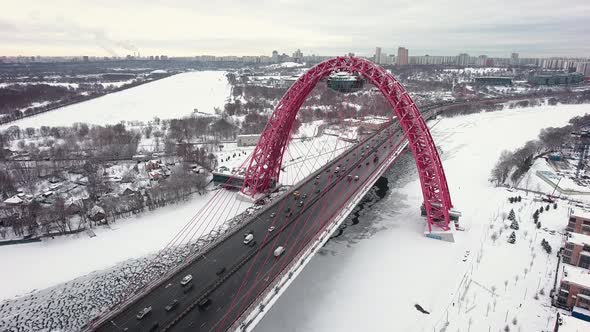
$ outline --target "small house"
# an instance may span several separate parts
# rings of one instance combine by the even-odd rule
[[[14,196],[9,198],[4,201],[5,204],[10,206],[10,205],[14,206],[15,205],[20,205],[24,202],[21,198],[17,196]]]
[[[106,215],[106,214],[103,208],[97,205],[96,205],[89,211],[88,215],[89,219],[96,222],[97,221],[99,221],[105,219]]]

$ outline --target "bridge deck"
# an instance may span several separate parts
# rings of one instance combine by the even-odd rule
[[[98,327],[96,331],[148,331],[157,322],[159,326],[156,330],[197,331],[226,330],[260,294],[266,289],[288,264],[315,237],[342,206],[346,204],[371,176],[379,164],[384,161],[404,136],[395,123],[393,126],[371,137],[366,141],[353,147],[347,152],[304,180],[294,190],[308,194],[302,207],[297,206],[298,201],[289,194],[282,197],[253,218],[241,231],[235,233],[158,286]],[[179,280],[189,273],[193,275],[193,290],[185,294]],[[252,247],[242,244],[246,231],[254,234],[257,243]],[[152,313],[140,320],[135,317],[138,311],[147,306],[152,306]],[[202,298],[209,298],[211,302],[207,310],[200,310],[196,305]],[[165,312],[164,307],[177,298],[180,305],[170,312]],[[283,246],[286,251],[276,259],[272,253],[277,246]],[[335,164],[344,168],[339,177],[334,176]],[[358,181],[348,181],[347,174],[360,177]],[[271,225],[277,227],[271,234],[267,230]],[[226,269],[219,277],[216,273],[222,267]],[[289,207],[293,214],[287,217],[285,212]],[[318,182],[314,184],[316,174],[320,176]],[[378,161],[374,162],[374,155],[379,155]],[[366,145],[371,145],[368,153]],[[300,239],[295,244],[294,238]]]

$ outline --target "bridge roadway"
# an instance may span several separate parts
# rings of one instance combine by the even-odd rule
[[[257,214],[240,230],[231,235],[221,243],[197,258],[177,273],[97,327],[96,331],[199,331],[225,331],[273,280],[279,275],[281,271],[325,226],[323,222],[334,217],[340,208],[346,204],[369,178],[374,171],[404,139],[398,124],[394,124],[371,136],[308,177],[282,197]],[[186,293],[179,282],[186,274],[192,274],[192,290]],[[299,207],[292,194],[295,190],[307,195],[303,206]],[[247,232],[253,232],[256,243],[252,248],[242,243]],[[135,317],[142,308],[152,306],[152,312],[140,320]],[[174,310],[168,312],[163,308],[177,298],[180,303]],[[196,304],[203,298],[211,299],[207,309],[199,308]],[[277,258],[272,255],[277,246],[284,246],[285,252]],[[338,164],[343,169],[337,177],[334,172]],[[348,174],[360,177],[358,181],[348,179]],[[272,232],[267,231],[271,225],[277,228]],[[293,214],[289,217],[285,211],[289,208]],[[225,268],[225,272],[217,276],[220,268]],[[298,243],[293,242],[295,238],[299,239]],[[237,292],[240,298],[234,299]],[[374,161],[375,154],[379,160]]]

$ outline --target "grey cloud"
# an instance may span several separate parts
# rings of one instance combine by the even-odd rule
[[[471,0],[442,1],[438,0],[345,0],[335,1],[313,0],[167,0],[103,0],[72,7],[62,19],[56,19],[50,8],[29,13],[30,22],[13,22],[7,14],[0,13],[0,32],[9,30],[13,31],[9,39],[1,38],[13,45],[36,38],[40,44],[51,45],[54,40],[64,44],[71,40],[71,53],[76,53],[77,45],[92,44],[108,54],[124,51],[147,49],[164,54],[193,55],[205,52],[215,54],[268,54],[273,48],[288,53],[299,47],[306,53],[341,54],[350,51],[371,56],[375,46],[382,46],[386,52],[394,52],[398,46],[408,46],[411,54],[456,54],[463,51],[506,56],[511,50],[536,56],[551,55],[588,55],[590,0],[570,0],[566,3],[549,0],[500,0],[475,3]],[[107,17],[98,15],[79,19],[80,11],[105,13],[105,9],[117,15]],[[4,48],[0,42],[0,54]],[[133,29],[120,29],[129,26]]]

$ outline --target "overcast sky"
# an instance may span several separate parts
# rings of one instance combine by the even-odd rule
[[[386,53],[392,53],[399,46],[409,47],[411,55],[455,55],[461,52],[467,52],[473,55],[509,56],[509,52],[519,52],[522,56],[590,56],[590,0],[486,0],[482,1],[466,0],[243,0],[96,0],[92,1],[48,0],[5,0],[0,10],[0,55],[126,55],[138,50],[143,55],[162,54],[184,56],[204,54],[217,55],[270,55],[273,49],[290,54],[299,47],[305,54],[338,55],[351,52],[361,55],[373,55],[375,46],[381,46]]]

